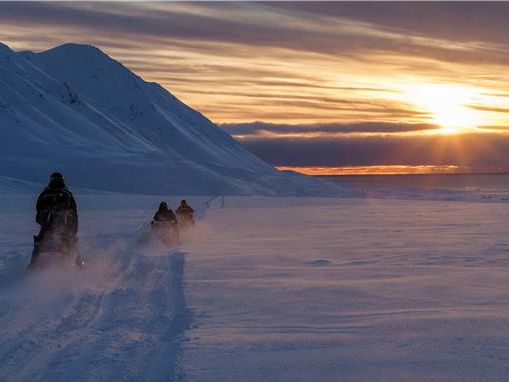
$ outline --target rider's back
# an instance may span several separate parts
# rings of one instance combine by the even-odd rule
[[[169,210],[159,210],[161,211],[157,211],[153,219],[154,221],[159,222],[172,222],[176,220],[175,215]]]
[[[194,209],[188,205],[187,204],[185,205],[181,205],[177,208],[176,213],[180,215],[190,215],[194,213]]]
[[[43,227],[58,225],[64,225],[76,233],[78,222],[76,204],[73,195],[65,186],[61,187],[56,187],[51,184],[42,191],[38,198],[36,207],[37,213],[35,221]]]

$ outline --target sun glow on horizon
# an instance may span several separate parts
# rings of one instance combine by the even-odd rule
[[[455,165],[368,165],[366,166],[352,166],[330,167],[311,166],[307,167],[297,166],[277,166],[278,169],[282,171],[288,170],[314,176],[336,176],[369,175],[413,175],[436,174],[449,174],[460,173],[467,170]]]
[[[406,92],[411,102],[418,107],[423,109],[432,116],[432,122],[441,127],[439,131],[442,134],[459,134],[478,127],[481,122],[479,112],[467,105],[473,104],[479,97],[479,92],[472,88],[457,85],[435,84],[429,84],[409,87]]]

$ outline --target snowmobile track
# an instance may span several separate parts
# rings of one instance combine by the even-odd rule
[[[90,258],[86,269],[71,275],[41,274],[32,279],[19,280],[9,285],[0,296],[0,381],[61,381],[132,380],[169,381],[181,376],[180,363],[181,342],[190,319],[184,292],[185,253],[176,251],[159,251],[125,243],[125,239],[120,238],[117,246],[108,246],[107,253],[100,253]]]

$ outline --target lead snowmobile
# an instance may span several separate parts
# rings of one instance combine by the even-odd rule
[[[40,195],[37,201],[37,212],[36,221],[41,227],[39,234],[34,237],[34,247],[30,264],[27,269],[41,269],[51,265],[57,265],[64,266],[68,265],[83,266],[83,262],[77,244],[77,237],[78,219],[77,215],[76,204],[72,195],[66,188],[63,176],[59,173],[53,173],[50,178],[50,183]]]
[[[51,223],[42,230],[40,234],[34,237],[34,248],[29,269],[43,269],[49,266],[65,266],[72,265],[82,267],[84,262],[81,258],[77,244],[77,237],[69,228],[68,221],[73,218],[72,212],[63,210],[58,212],[54,209],[50,215]]]

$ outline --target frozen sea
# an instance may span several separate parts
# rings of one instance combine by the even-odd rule
[[[456,200],[490,202],[505,202],[509,201],[509,174],[436,174],[414,175],[380,175],[358,176],[338,176],[322,177],[363,192],[367,197],[380,198],[419,199],[434,200]]]
[[[500,199],[471,197],[445,198],[434,187],[427,196],[412,199],[399,188],[397,193],[377,195],[373,187],[366,197],[341,199],[241,197],[191,198],[201,215],[195,230],[185,234],[179,247],[168,250],[157,245],[140,245],[137,239],[161,197],[78,194],[81,220],[80,243],[88,267],[82,272],[47,272],[29,278],[22,272],[29,259],[31,236],[36,229],[32,214],[34,195],[0,194],[0,381],[104,381],[108,380],[167,381],[505,381],[509,378],[509,206]],[[171,206],[179,200],[167,197]]]

